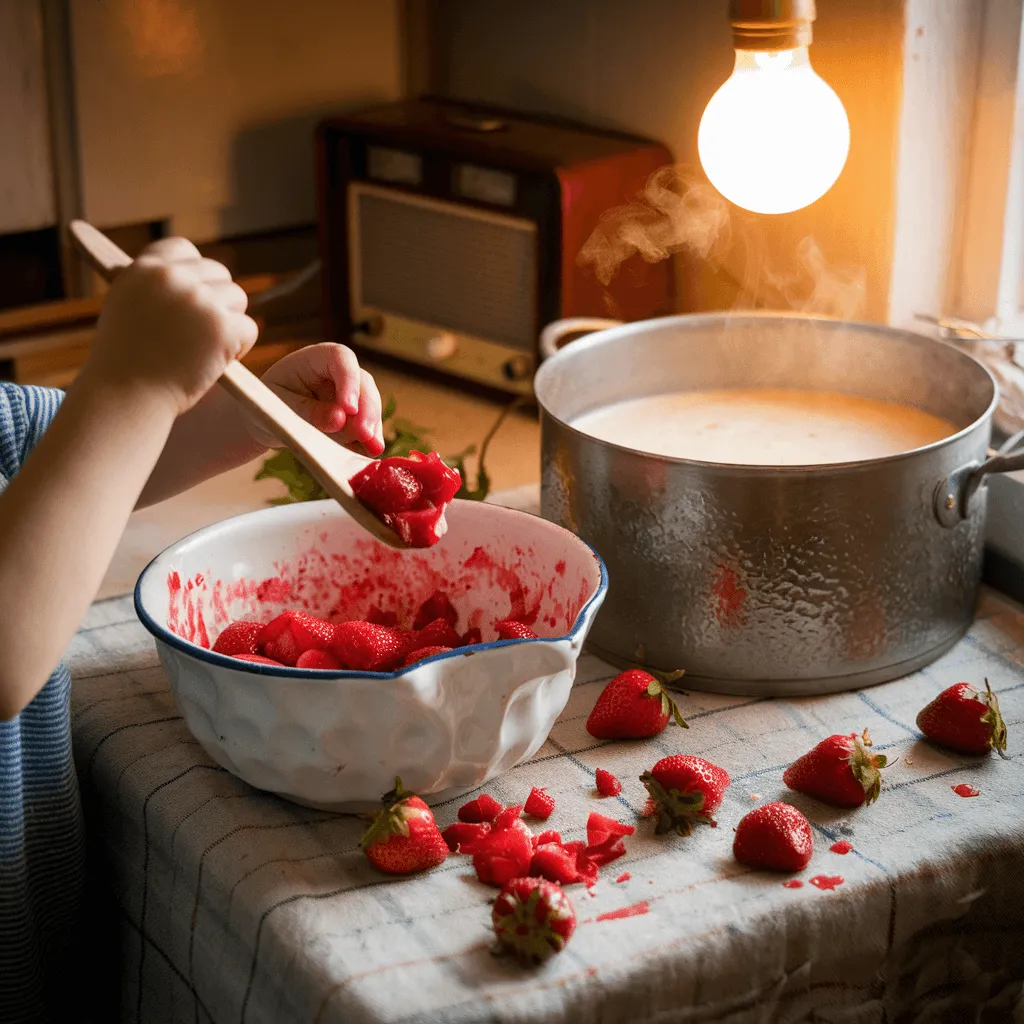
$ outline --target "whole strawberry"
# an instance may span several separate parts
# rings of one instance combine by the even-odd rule
[[[572,902],[559,885],[541,878],[519,877],[507,881],[493,904],[492,923],[500,947],[514,954],[524,963],[540,963],[563,949],[575,930],[576,917]]]
[[[813,837],[811,827],[804,815],[796,808],[783,802],[772,802],[752,810],[742,818],[736,829],[733,846],[733,852],[736,860],[753,867],[789,872],[802,871],[810,861],[813,851]]]
[[[587,720],[586,727],[589,733],[598,739],[637,739],[651,737],[663,731],[672,717],[680,727],[689,728],[660,681],[648,673],[638,669],[632,669],[622,673],[609,682],[598,698]]]
[[[984,755],[994,750],[1004,757],[1007,741],[1007,731],[1000,712],[997,698],[986,679],[986,693],[981,693],[970,683],[960,682],[944,690],[918,713],[916,721],[922,732],[935,743],[960,753],[972,755]]]
[[[855,734],[836,734],[826,738],[788,767],[784,773],[783,780],[788,787],[838,807],[856,807],[874,802],[878,797],[881,786],[880,770],[888,761],[884,755],[875,755],[870,750],[871,743],[866,729],[862,737]]]
[[[432,812],[421,798],[403,789],[400,779],[396,778],[395,788],[382,797],[382,807],[361,839],[361,846],[369,860],[380,870],[394,874],[407,874],[429,869],[443,863],[449,852],[449,848],[436,823]]]
[[[649,804],[651,812],[657,814],[656,834],[660,834],[674,830],[681,835],[691,834],[693,822],[702,821],[716,827],[712,814],[720,806],[724,792],[730,783],[730,777],[725,770],[700,757],[692,755],[673,755],[662,759],[640,777],[650,796]]]

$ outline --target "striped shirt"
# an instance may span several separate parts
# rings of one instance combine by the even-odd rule
[[[53,998],[67,986],[63,969],[79,908],[84,866],[84,845],[78,790],[72,758],[69,703],[71,682],[67,669],[60,665],[34,700],[13,721],[0,721],[0,1021],[10,1024],[51,1020]],[[6,486],[55,416],[63,396],[59,391],[0,382],[0,491]],[[4,601],[17,600],[15,595],[5,595]]]

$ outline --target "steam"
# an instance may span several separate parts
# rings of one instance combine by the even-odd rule
[[[596,277],[607,289],[622,265],[635,255],[652,264],[679,253],[704,262],[709,269],[730,277],[738,289],[733,308],[771,308],[855,319],[863,310],[866,288],[865,268],[831,266],[813,236],[802,238],[788,260],[770,254],[758,218],[737,225],[726,200],[710,185],[684,166],[667,166],[655,172],[633,201],[605,213],[576,258],[580,266],[591,266]],[[614,309],[612,297],[606,294],[606,305]],[[730,259],[738,246],[742,247],[736,258]],[[731,271],[739,263],[739,273]]]
[[[716,266],[729,244],[729,213],[727,203],[711,185],[694,181],[683,167],[667,166],[655,172],[633,202],[607,211],[579,253],[578,262],[581,266],[593,265],[595,276],[607,288],[623,262],[636,254],[653,265],[684,249]]]

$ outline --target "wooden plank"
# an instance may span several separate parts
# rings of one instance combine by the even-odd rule
[[[88,345],[76,347],[66,347],[47,353],[29,355],[21,359],[15,359],[13,379],[18,383],[63,388],[70,386],[88,357]],[[301,340],[287,340],[257,344],[241,362],[255,374],[261,374],[281,358],[305,346],[308,342]]]
[[[82,298],[28,306],[0,312],[0,339],[11,338],[16,342],[20,342],[21,336],[42,334],[74,324],[95,322],[102,307],[102,298]],[[238,282],[249,295],[257,294],[281,282],[288,275],[272,274],[255,274],[239,278]],[[6,347],[0,342],[0,353],[6,352]],[[8,358],[1,353],[0,358]]]
[[[0,338],[47,331],[81,321],[95,321],[101,307],[101,302],[97,299],[73,299],[16,308],[0,312]]]
[[[56,220],[51,158],[40,5],[39,0],[0,0],[0,154],[0,233],[11,234],[53,226]]]
[[[16,360],[86,345],[90,342],[95,330],[93,324],[89,326],[77,329],[47,333],[36,336],[22,336],[0,342],[0,361]]]

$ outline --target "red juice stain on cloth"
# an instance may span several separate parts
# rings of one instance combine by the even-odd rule
[[[952,791],[961,797],[966,798],[975,797],[980,795],[980,791],[965,783],[962,783],[957,785],[951,786]]]
[[[803,887],[803,882],[798,879],[791,879],[782,883],[783,886],[787,888],[795,889]]]
[[[604,921],[617,920],[647,914],[649,910],[649,905],[647,901],[643,901],[612,911],[606,912],[597,916],[596,921]]]
[[[837,876],[817,875],[809,879],[809,884],[813,885],[823,891],[832,890],[844,883],[845,879],[841,876]]]
[[[723,563],[718,563],[716,577],[712,587],[712,592],[716,599],[715,614],[721,626],[733,626],[739,622],[747,594],[747,590],[739,585],[736,571]]]
[[[623,883],[631,879],[631,874],[628,872],[624,872],[616,878],[616,883]]]
[[[850,852],[853,848],[852,844],[845,840],[840,840],[833,844],[829,847],[830,851],[840,855],[844,855]]]

